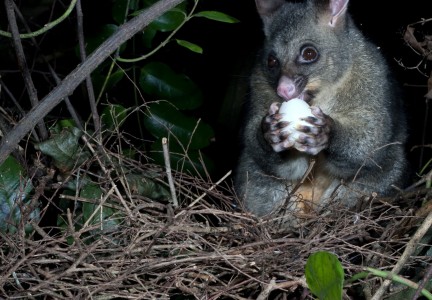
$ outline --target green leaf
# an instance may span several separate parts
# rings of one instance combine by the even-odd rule
[[[186,13],[185,11],[186,7],[183,2],[182,4],[170,10],[152,22],[146,27],[144,31],[143,38],[145,46],[149,48],[151,47],[151,43],[153,39],[157,32],[170,32],[174,30],[181,25],[184,21],[186,17]],[[146,7],[148,7],[156,1],[145,1]],[[133,13],[132,15],[135,16],[141,13],[144,10],[140,10]]]
[[[131,193],[141,195],[153,200],[165,200],[170,198],[170,192],[162,185],[157,183],[153,180],[146,177],[141,174],[127,174],[126,177]]]
[[[342,299],[342,293],[344,278],[344,271],[337,257],[331,253],[323,251],[311,254],[308,259],[306,264],[305,271],[306,281],[311,292],[321,300],[333,300]]]
[[[15,233],[19,224],[22,222],[22,211],[28,208],[29,196],[33,188],[31,181],[25,175],[24,170],[17,160],[11,156],[9,156],[0,167],[0,231],[6,233],[6,232]],[[36,207],[29,212],[28,219],[33,219],[37,222],[40,218],[40,209]],[[25,224],[25,231],[28,232],[32,231],[32,227],[28,224],[28,220],[24,220]]]
[[[196,14],[195,15],[195,16],[200,17],[202,17],[216,21],[228,23],[237,23],[240,21],[239,20],[224,13],[217,11],[202,11]]]
[[[170,104],[166,102],[151,103],[148,108],[148,113],[144,120],[144,124],[146,128],[153,136],[158,138],[167,137],[173,140],[177,140],[185,149],[189,144],[189,149],[200,149],[209,145],[214,135],[213,129],[207,124],[195,118],[186,116]]]
[[[169,32],[174,30],[179,26],[180,26],[185,19],[186,16],[184,12],[178,9],[175,8],[165,13],[161,16],[152,22],[149,26],[154,29],[163,32]]]
[[[115,104],[110,104],[103,109],[102,116],[101,115],[102,123],[105,125],[110,129],[116,128],[117,127],[121,125],[125,120],[127,116],[127,109],[122,106],[123,105]]]
[[[63,128],[60,133],[56,133],[52,135],[50,139],[40,143],[35,144],[35,148],[43,153],[52,157],[54,161],[55,166],[59,168],[61,171],[65,172],[73,169],[74,166],[81,164],[84,160],[88,158],[88,153],[83,151],[79,144],[79,139],[82,135],[82,133],[78,128],[72,127],[74,128]]]
[[[75,121],[72,119],[62,119],[58,121],[58,126],[61,128],[69,128],[76,127]]]
[[[183,23],[185,18],[185,14],[178,10],[171,10],[161,16],[146,27],[143,34],[143,38],[145,46],[149,48],[152,46],[152,39],[156,36],[157,32],[170,32],[174,30]]]
[[[195,44],[184,40],[176,39],[176,41],[179,45],[188,49],[193,52],[201,54],[203,53],[203,48]]]
[[[158,62],[151,62],[143,67],[141,71],[139,83],[144,92],[150,95],[157,97],[157,100],[168,100],[174,104],[178,109],[194,109],[200,106],[203,98],[202,93],[198,86],[189,78],[183,74],[177,74],[168,65]]]
[[[119,222],[119,218],[115,218],[113,217],[117,210],[104,205],[100,206],[99,203],[100,203],[103,192],[99,185],[91,183],[86,185],[81,189],[80,196],[84,198],[90,199],[95,201],[95,203],[84,202],[82,206],[83,216],[83,222],[87,222],[91,217],[90,224],[95,225],[101,225],[98,229],[92,231],[93,234],[109,231],[116,230],[118,226]],[[96,209],[98,211],[94,213]]]

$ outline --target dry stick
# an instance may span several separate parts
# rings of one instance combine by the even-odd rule
[[[232,171],[230,170],[220,179],[207,190],[209,192],[213,190],[215,188],[229,176],[231,175]],[[207,192],[204,192],[204,193],[192,202],[188,207],[190,208],[192,207],[199,201],[207,195]]]
[[[39,102],[37,95],[36,89],[32,80],[30,72],[27,65],[24,52],[19,35],[19,30],[17,25],[16,18],[14,10],[14,4],[13,0],[6,0],[5,3],[8,20],[12,35],[13,44],[16,52],[18,65],[22,72],[23,77],[30,100],[32,107],[35,107]],[[40,137],[43,141],[48,138],[48,133],[42,118],[37,121]]]
[[[82,136],[82,138],[88,148],[95,157],[99,164],[102,170],[108,178],[109,181],[116,194],[119,198],[120,201],[124,207],[128,215],[131,219],[132,221],[133,217],[132,212],[120,192],[116,184],[112,178],[109,171],[107,169],[104,164],[99,157],[89,141],[88,140],[86,136]],[[98,146],[100,146],[99,143]]]
[[[307,287],[306,281],[304,279],[300,279],[291,281],[288,281],[280,283],[276,283],[276,279],[272,278],[269,284],[266,285],[264,290],[260,293],[256,299],[259,300],[263,300],[268,299],[268,298],[270,294],[273,290],[283,289],[292,288],[293,286],[297,286],[299,285],[305,287]]]
[[[207,190],[209,192],[213,190],[215,188],[229,176],[231,175],[232,171],[230,170],[219,180],[214,184]],[[205,192],[202,194],[193,201],[188,207],[189,208],[193,207],[197,202],[204,198],[207,194],[207,192]],[[186,212],[186,210],[183,210],[179,212],[175,217],[176,218],[180,216]]]
[[[96,134],[98,134],[101,140],[101,127],[99,115],[97,110],[97,106],[95,98],[93,83],[89,74],[86,78],[86,83],[88,96],[92,113],[92,116]],[[79,46],[80,58],[84,62],[86,58],[86,53],[84,43],[83,17],[81,5],[81,1],[78,0],[76,5],[77,21],[77,26]]]
[[[78,116],[68,97],[65,97],[65,103],[68,110],[71,116],[75,122],[77,127],[82,130],[84,130],[84,129]],[[58,76],[49,62],[43,54],[42,57],[55,81],[55,82],[58,86],[61,82],[60,78]],[[28,33],[31,33],[31,31],[28,25],[27,26],[26,20],[21,13],[18,8],[16,4],[14,2],[14,7],[15,11],[21,22],[22,22]],[[37,48],[39,52],[41,50],[40,49],[34,36],[31,37],[31,41]],[[18,104],[18,108],[19,108],[23,115],[25,114],[21,107],[20,109],[18,102],[14,105]]]
[[[97,240],[96,242],[91,245],[89,245],[86,251],[81,252],[79,257],[74,259],[74,261],[67,269],[56,274],[52,274],[52,277],[50,277],[50,280],[40,282],[39,284],[30,288],[30,292],[36,292],[55,282],[60,278],[67,275],[67,274],[74,273],[78,271],[77,266],[85,262],[85,259],[93,253],[95,249],[101,245],[101,240]],[[74,238],[75,239],[79,237],[74,229],[73,224],[72,218],[70,213],[68,210],[68,224]]]
[[[391,272],[393,274],[398,274],[401,270],[403,266],[407,261],[416,249],[416,246],[421,239],[429,229],[432,225],[432,213],[431,211],[422,224],[417,230],[411,239],[407,244],[405,250],[397,263],[394,267]],[[381,299],[389,285],[390,285],[392,281],[387,279],[383,283],[370,300],[377,300]]]
[[[75,124],[79,129],[83,131],[84,129],[81,120],[71,102],[69,98],[70,97],[65,97],[64,100],[69,113],[76,124]],[[55,72],[50,63],[48,63],[48,67],[57,85],[59,85],[61,82],[60,78],[58,76]]]
[[[431,264],[428,269],[421,283],[419,284],[415,294],[414,295],[412,299],[413,300],[417,300],[422,292],[422,291],[425,287],[428,282],[429,284],[429,282],[432,277],[432,264]]]
[[[163,137],[165,138],[162,138],[162,143],[164,159],[168,181],[172,198],[173,205],[174,209],[178,207],[178,202],[174,185],[174,182],[171,171],[170,159],[169,155],[168,144],[167,138]]]
[[[149,8],[123,25],[108,39],[104,42],[81,64],[75,69],[52,91],[38,104],[32,108],[28,114],[3,138],[0,147],[0,163],[1,165],[23,137],[56,106],[67,96],[71,94],[82,81],[119,47],[134,35],[142,30],[146,26],[155,19],[184,0],[162,0],[157,2]]]

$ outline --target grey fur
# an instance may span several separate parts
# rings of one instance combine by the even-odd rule
[[[237,193],[243,200],[247,210],[260,216],[270,213],[288,197],[290,191],[306,173],[311,157],[316,159],[316,168],[330,180],[320,200],[320,204],[326,203],[331,197],[349,206],[355,205],[362,195],[370,195],[374,192],[381,196],[391,194],[394,190],[391,185],[399,186],[403,184],[407,168],[404,150],[406,135],[406,123],[401,101],[384,59],[376,46],[367,41],[354,24],[346,11],[347,1],[328,1],[310,0],[303,3],[285,3],[280,0],[255,0],[263,22],[266,40],[251,76],[250,85],[250,98],[247,104],[242,137],[242,148],[234,180]],[[285,137],[277,130],[287,124],[278,123],[277,109],[270,109],[272,103],[281,103],[282,99],[276,91],[282,76],[293,79],[298,75],[302,78],[296,85],[297,92],[304,95],[305,89],[318,88],[311,96],[305,96],[311,105],[320,108],[315,110],[316,119],[310,118],[311,128],[303,128],[306,137],[301,142],[304,146],[297,148],[283,144]],[[304,44],[312,45],[319,53],[319,59],[311,63],[299,63],[299,52]],[[276,74],[272,75],[267,66],[269,52],[277,58],[280,66]],[[270,139],[276,140],[275,145],[270,145]],[[312,128],[315,134],[308,135]],[[297,206],[291,205],[292,211]],[[340,186],[342,180],[345,184]]]

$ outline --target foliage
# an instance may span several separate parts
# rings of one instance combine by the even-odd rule
[[[342,266],[336,255],[333,254],[326,251],[319,251],[310,255],[305,266],[305,273],[307,285],[311,292],[321,300],[327,299],[332,300],[342,299],[342,294],[344,282],[344,271]],[[390,272],[379,270],[369,267],[365,267],[363,272],[358,273],[347,279],[345,283],[349,284],[361,279],[367,278],[371,275],[391,280],[396,283],[404,285],[412,289],[409,293],[402,291],[393,295],[393,299],[406,299],[407,295],[414,295],[410,293],[416,291],[419,286],[413,282],[407,279]],[[428,290],[423,288],[420,293],[428,299],[432,299],[432,295]]]
[[[310,290],[315,295],[321,300],[333,300],[342,299],[342,290],[344,279],[344,271],[341,264],[336,256],[336,255],[328,252],[323,251],[319,252],[316,252],[310,255],[307,261],[305,269],[305,274],[307,283]]]
[[[215,21],[229,23],[239,22],[236,19],[218,11],[202,11],[195,13],[198,1],[194,0],[191,7],[188,11],[188,3],[184,2],[155,20],[147,27],[145,31],[132,42],[119,49],[117,61],[122,62],[135,63],[129,76],[125,76],[125,71],[121,68],[117,68],[114,62],[101,66],[93,77],[99,95],[109,92],[113,88],[129,78],[138,76],[139,86],[146,102],[144,112],[139,118],[139,129],[142,124],[150,135],[156,139],[151,146],[150,157],[158,163],[163,165],[161,146],[161,137],[168,137],[170,144],[170,154],[176,169],[202,175],[212,170],[213,162],[208,156],[202,153],[214,137],[214,131],[210,125],[196,116],[193,111],[200,108],[203,102],[202,90],[186,74],[178,73],[165,62],[158,60],[151,60],[151,56],[171,41],[176,41],[177,45],[185,48],[195,53],[202,53],[203,49],[198,45],[186,40],[173,38],[174,34],[187,22],[195,17],[204,18]],[[91,37],[88,50],[92,51],[101,42],[119,25],[126,21],[127,16],[134,16],[156,1],[133,1],[117,0],[113,2],[112,17],[118,25],[107,24],[97,36]],[[133,49],[136,43],[144,47],[148,52],[136,58],[123,58],[122,56],[127,54],[125,49]],[[126,110],[131,107],[123,107],[124,103],[116,103],[117,109]],[[131,108],[138,107],[140,100],[136,98]],[[159,44],[153,47],[157,40]],[[153,103],[147,99],[157,101]],[[143,65],[139,64],[143,60]],[[144,132],[142,137],[146,137]]]
[[[212,159],[205,153],[215,136],[214,130],[210,124],[201,118],[199,112],[205,100],[200,86],[186,74],[178,64],[164,54],[159,54],[164,47],[184,49],[198,56],[206,50],[184,37],[180,38],[174,37],[183,26],[194,18],[226,23],[234,23],[239,21],[219,11],[197,11],[198,0],[183,2],[153,21],[143,32],[119,47],[113,59],[102,62],[91,75],[91,84],[86,87],[89,100],[95,95],[95,108],[90,113],[77,107],[82,119],[101,121],[101,132],[97,132],[98,126],[88,121],[82,125],[79,119],[57,118],[54,124],[42,124],[49,128],[49,137],[45,139],[29,139],[36,152],[43,153],[45,168],[57,170],[62,197],[58,202],[57,224],[65,233],[72,226],[77,230],[86,226],[100,224],[100,228],[92,230],[90,236],[118,228],[126,214],[118,207],[119,193],[133,193],[157,201],[168,201],[170,196],[160,175],[150,171],[137,173],[133,164],[125,166],[121,160],[113,161],[113,157],[102,152],[103,144],[108,144],[107,151],[116,150],[123,159],[133,159],[138,152],[144,153],[149,163],[164,165],[161,140],[168,137],[171,166],[178,172],[187,172],[195,176],[207,176],[214,166]],[[32,206],[40,203],[30,203],[30,195],[33,190],[32,181],[25,174],[23,167],[11,157],[2,166],[3,179],[1,208],[2,231],[14,232],[19,223],[29,219],[38,220],[39,210]],[[114,0],[107,3],[111,8],[105,22],[90,30],[84,30],[85,54],[79,43],[72,46],[76,60],[93,52],[116,32],[121,25],[151,6],[157,0]],[[50,38],[50,31],[65,25],[64,20],[70,16],[77,1],[73,1],[60,17],[42,31]],[[121,180],[121,186],[115,197],[106,196],[106,187],[100,179],[107,175],[112,185]],[[132,143],[115,140],[114,133],[127,132],[134,138]],[[33,15],[38,18],[51,7],[32,6]],[[41,30],[35,29],[33,34],[20,34],[21,38],[38,37]],[[9,33],[0,31],[0,35],[11,37]],[[60,55],[65,55],[70,50],[64,50]],[[68,242],[73,242],[74,238],[70,235]],[[68,219],[72,210],[73,220]],[[49,61],[45,57],[39,61]]]
[[[40,218],[40,211],[36,204],[31,202],[30,196],[33,189],[33,186],[30,179],[26,175],[24,169],[14,157],[9,156],[0,167],[0,232],[16,233],[20,226],[24,226],[26,232],[30,232],[32,227],[29,221],[32,220],[37,223]]]

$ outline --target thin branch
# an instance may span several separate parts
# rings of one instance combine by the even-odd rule
[[[396,265],[392,269],[391,273],[396,275],[400,272],[410,257],[414,252],[418,243],[424,235],[429,229],[432,225],[432,213],[431,211],[411,239],[406,245],[405,250]],[[371,300],[377,300],[381,299],[387,289],[392,281],[387,279],[383,283],[373,296]]]
[[[82,130],[83,130],[83,126],[81,121],[76,111],[72,105],[70,101],[69,97],[65,97],[64,101],[65,101],[66,106],[71,116],[75,122],[77,127]],[[58,85],[62,82],[61,81],[59,77],[54,70],[54,69],[51,64],[46,58],[43,54],[42,57],[50,72],[53,77],[56,84]],[[27,25],[26,20],[19,10],[18,11],[18,7],[14,3],[14,8],[17,15],[20,20],[23,24],[29,34],[31,32],[30,27]],[[32,36],[31,41],[40,52],[40,48],[34,36]],[[25,115],[24,111],[20,107],[16,100],[13,97],[13,95],[10,95],[16,103],[15,105],[18,105],[20,110],[22,113],[22,115]]]
[[[168,147],[168,142],[166,137],[162,138],[162,143],[164,159],[166,171],[172,199],[173,207],[176,208],[178,207],[178,202],[174,185],[174,182],[171,171],[170,158]]]
[[[28,68],[26,61],[23,47],[19,36],[19,32],[15,14],[14,9],[14,2],[11,0],[6,0],[5,3],[6,9],[9,25],[11,29],[13,42],[17,57],[17,61],[22,73],[26,87],[29,98],[33,107],[35,107],[39,102],[37,95],[36,89],[32,80],[30,71]],[[48,136],[48,132],[46,128],[42,118],[38,122],[38,126],[40,138],[44,141]]]
[[[90,74],[86,77],[86,82],[87,90],[90,106],[92,112],[92,116],[96,134],[99,135],[101,134],[101,127],[99,115],[97,109],[93,84],[91,79]],[[81,0],[78,0],[76,5],[77,19],[77,25],[78,37],[79,45],[80,57],[83,62],[86,60],[86,54],[84,37],[83,22],[83,15],[81,5]]]
[[[152,6],[142,12],[142,13],[123,25],[108,39],[104,42],[80,65],[75,69],[52,91],[37,105],[33,107],[30,111],[2,140],[0,147],[0,165],[7,157],[15,148],[21,139],[44,117],[67,96],[71,94],[82,81],[119,47],[134,35],[139,32],[150,23],[165,12],[185,0],[163,0],[157,2]]]
[[[60,23],[68,17],[72,11],[75,5],[77,0],[72,0],[68,8],[62,16],[61,16],[57,19],[47,24],[46,24],[40,29],[34,32],[30,32],[25,34],[19,34],[19,38],[23,39],[28,38],[33,38],[47,32]],[[13,32],[11,35],[11,33],[0,30],[0,36],[11,37],[13,36]]]

